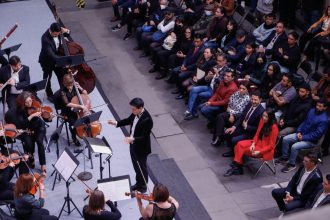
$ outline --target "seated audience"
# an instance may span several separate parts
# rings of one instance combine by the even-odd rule
[[[211,144],[214,146],[219,146],[222,140],[223,140],[224,132],[225,128],[231,127],[234,123],[239,118],[247,104],[250,102],[249,91],[249,84],[245,82],[239,84],[239,90],[234,93],[234,94],[230,96],[228,106],[226,112],[221,113],[217,116],[214,133],[213,137],[213,141]]]
[[[305,83],[298,87],[298,96],[290,102],[286,108],[284,109],[283,113],[280,118],[279,123],[280,132],[279,134],[280,136],[284,136],[295,132],[296,128],[304,121],[306,117],[308,112],[312,106],[312,100],[310,94],[310,88],[309,84]]]
[[[87,192],[89,195],[89,201],[88,205],[85,205],[83,209],[83,215],[85,220],[119,220],[121,217],[121,213],[111,200],[110,200],[105,201],[105,198],[103,192],[99,190],[94,190],[92,191],[88,190]],[[111,211],[107,211],[105,208],[105,204],[106,204],[110,207]]]
[[[227,70],[223,81],[221,81],[217,89],[210,99],[206,102],[200,105],[200,111],[203,116],[207,118],[208,122],[208,127],[213,128],[215,117],[221,112],[225,111],[226,109],[231,95],[238,90],[236,83],[234,81],[234,73],[228,69]]]
[[[323,182],[321,186],[320,184],[319,187],[315,192],[310,198],[308,202],[306,204],[304,208],[307,209],[315,209],[330,204],[330,174],[328,174],[323,178]]]
[[[293,176],[285,188],[272,189],[272,195],[275,200],[276,201],[280,211],[285,212],[291,211],[295,209],[304,207],[310,197],[317,188],[322,181],[322,174],[320,170],[317,165],[318,160],[316,155],[307,152],[303,159],[303,164]]]
[[[266,74],[267,69],[266,67],[267,63],[267,59],[265,55],[262,53],[257,53],[256,56],[256,60],[254,65],[250,72],[247,72],[244,78],[245,81],[249,81],[252,84],[258,88],[259,87],[260,87],[263,80]]]
[[[255,45],[253,41],[246,43],[245,48],[244,56],[242,58],[239,62],[236,68],[236,72],[237,76],[236,77],[241,79],[245,78],[245,76],[250,74],[252,73],[255,66],[257,57],[256,56],[255,49]]]
[[[260,93],[257,91],[251,94],[250,102],[244,109],[238,120],[235,121],[234,125],[229,128],[225,129],[225,138],[227,143],[227,147],[231,150],[227,152],[221,156],[228,157],[234,156],[234,150],[233,152],[234,147],[239,141],[243,140],[252,139],[256,133],[258,124],[262,115],[265,110],[261,104],[261,100]]]
[[[225,15],[228,17],[232,17],[235,11],[235,0],[218,0],[216,4],[216,5],[224,8],[225,10]]]
[[[258,86],[260,90],[262,99],[265,100],[269,99],[270,97],[269,95],[272,88],[280,82],[282,78],[282,73],[281,73],[279,65],[276,63],[272,63],[272,62],[267,65],[266,71],[260,85]]]
[[[207,28],[211,20],[213,19],[214,15],[214,9],[215,5],[214,0],[205,0],[203,8],[204,12],[201,16],[199,20],[196,22],[192,28],[194,29],[196,34],[205,34],[207,30]]]
[[[239,61],[243,59],[245,54],[245,47],[247,43],[249,41],[245,31],[241,29],[239,30],[237,30],[234,41],[233,42],[230,46],[225,47],[224,50],[227,54],[227,61],[231,63],[230,66],[234,69],[239,62]]]
[[[257,3],[255,14],[256,19],[257,23],[261,22],[264,18],[265,17],[267,18],[268,15],[272,14],[273,10],[273,4],[274,0],[253,0],[258,2]],[[275,20],[275,16],[273,13],[274,18]]]
[[[276,23],[275,24],[276,15],[272,13],[271,13],[267,15],[266,14],[264,23],[263,23],[252,32],[253,35],[255,39],[257,45],[261,44],[275,29]]]
[[[313,148],[320,138],[324,135],[326,130],[328,126],[328,119],[326,111],[327,105],[326,100],[320,99],[322,100],[317,101],[316,108],[311,109],[308,113],[306,118],[300,125],[297,129],[296,132],[288,135],[283,138],[282,147],[282,155],[277,162],[286,163],[286,165],[281,171],[286,173],[291,171],[296,168],[296,159],[301,149],[306,149]]]
[[[204,83],[200,81],[199,82],[200,85],[194,86],[190,91],[189,96],[188,102],[187,109],[184,114],[184,119],[186,120],[190,120],[194,118],[198,117],[197,111],[197,107],[200,102],[203,102],[208,100],[218,88],[220,82],[223,81],[225,73],[227,70],[227,62],[226,58],[224,54],[217,54],[216,59],[217,65],[213,68],[214,69],[209,71],[205,77],[203,78],[205,82]]]
[[[234,160],[232,166],[232,168],[227,171],[224,175],[226,177],[233,175],[243,175],[243,156],[262,157],[265,161],[273,159],[275,145],[278,133],[278,130],[275,117],[274,111],[272,109],[268,109],[264,111],[261,118],[255,135],[252,140],[245,140],[239,141],[236,145],[234,149],[235,153]]]
[[[220,49],[218,49],[220,52],[234,43],[237,29],[237,24],[235,20],[231,19],[229,19],[229,20],[223,35],[219,40],[218,44],[219,44]]]

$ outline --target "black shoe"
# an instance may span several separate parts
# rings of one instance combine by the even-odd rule
[[[130,38],[132,34],[130,33],[126,33],[123,39],[124,40],[126,40]]]
[[[166,77],[166,74],[160,74],[154,78],[157,80],[158,80],[162,79]]]
[[[233,157],[234,156],[234,152],[233,151],[229,151],[224,153],[221,155],[224,157]]]
[[[147,191],[147,187],[138,187],[137,190],[138,191],[141,193],[145,193]]]
[[[179,95],[174,98],[178,100],[180,99],[183,99],[184,97],[184,95],[183,94],[179,94]]]
[[[243,175],[243,169],[240,167],[236,167],[236,166],[232,168],[227,171],[224,175],[226,177],[228,177],[234,175]]]
[[[138,186],[135,184],[131,186],[131,191],[134,191],[138,189]]]
[[[81,144],[78,140],[74,140],[73,143],[76,145],[74,146],[80,147],[81,145]]]
[[[160,69],[156,67],[154,67],[148,71],[150,72],[148,73],[153,73],[158,71]]]
[[[210,144],[215,147],[216,147],[220,146],[221,142],[221,140],[219,136],[216,136],[215,140]]]
[[[74,148],[74,153],[77,154],[84,152],[83,151],[83,149],[77,148],[75,150]]]
[[[34,169],[35,167],[35,160],[33,155],[30,155],[28,161],[28,165],[29,163],[30,168]]]
[[[198,115],[197,114],[195,115],[191,113],[187,113],[186,115],[185,113],[184,120],[191,120],[195,118],[198,118]]]
[[[111,30],[115,32],[120,30],[121,28],[122,27],[118,24],[110,29],[113,29]]]
[[[286,173],[287,173],[295,169],[296,169],[296,168],[295,164],[291,164],[289,163],[283,168],[282,168],[281,172]]]
[[[142,48],[138,46],[136,47],[134,47],[133,50],[137,51],[138,50],[142,50]]]
[[[288,163],[288,159],[287,158],[283,158],[281,157],[275,160],[275,164],[287,164]]]
[[[172,91],[171,90],[171,94],[179,94],[180,92],[180,90],[176,89]]]

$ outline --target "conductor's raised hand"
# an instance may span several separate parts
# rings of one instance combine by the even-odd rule
[[[115,125],[117,125],[117,121],[115,120],[110,119],[109,121],[108,119],[108,124],[113,125],[117,126]]]

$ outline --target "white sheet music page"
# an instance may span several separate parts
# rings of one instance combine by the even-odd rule
[[[76,169],[77,165],[71,158],[67,153],[68,152],[64,151],[63,152],[58,160],[54,166],[56,167],[56,168],[60,173],[65,180],[66,181],[68,181],[75,169]]]
[[[96,153],[109,154],[109,155],[112,154],[112,153],[109,147],[105,146],[95,145],[97,144],[92,144],[90,145],[93,151],[94,152]]]
[[[129,181],[128,179],[124,179],[122,180],[118,180],[109,182],[99,183],[98,184],[98,190],[101,190],[104,194],[106,200],[117,201],[125,200],[127,199],[131,199],[131,197],[125,195],[125,192],[130,192],[130,186]]]

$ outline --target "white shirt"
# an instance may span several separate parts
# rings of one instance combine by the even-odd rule
[[[139,118],[140,118],[144,111],[144,109],[140,114],[135,116],[131,130],[131,132],[130,137],[134,137],[135,128],[137,123],[138,123]]]
[[[330,193],[327,193],[323,192],[319,197],[313,206],[312,209],[317,208],[320,203],[329,195],[330,195]]]
[[[308,172],[307,172],[305,168],[305,172],[301,178],[301,179],[297,187],[297,192],[300,196],[301,193],[305,182],[308,177],[314,169]]]
[[[15,72],[14,71],[11,67],[11,79],[13,79],[15,83],[15,84],[19,83],[19,77],[18,73],[22,70],[22,67],[19,71]],[[16,86],[11,86],[10,90],[10,94],[18,94],[22,93],[23,90],[18,90],[17,91]]]

